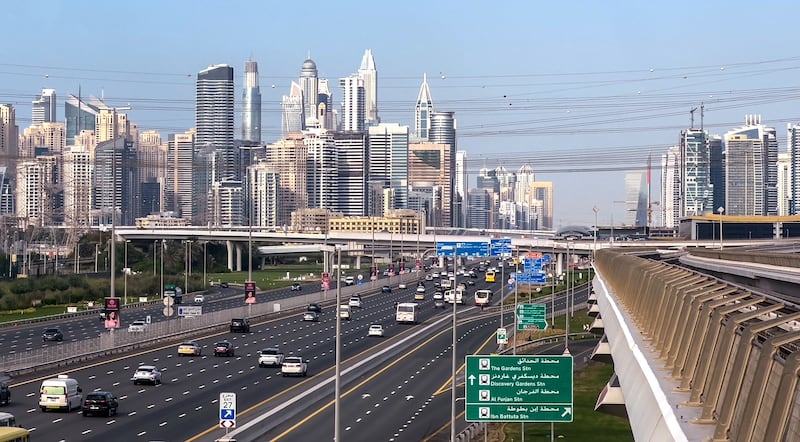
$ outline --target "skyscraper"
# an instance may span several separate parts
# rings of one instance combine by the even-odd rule
[[[79,135],[82,131],[95,131],[96,117],[99,115],[100,109],[109,109],[102,100],[91,96],[87,99],[69,94],[65,102],[65,113],[67,140],[67,145],[71,145],[75,144],[75,137]]]
[[[449,162],[451,145],[445,144],[440,144],[429,142],[409,143],[408,164],[408,183],[416,192],[425,192],[440,199],[432,200],[430,208],[438,208],[437,218],[446,222],[451,218],[450,208],[454,206],[451,203],[453,196],[452,192]],[[442,189],[435,192],[434,189]]]
[[[261,97],[258,74],[258,66],[256,61],[249,60],[245,63],[244,84],[242,106],[242,140],[258,145],[261,141]]]
[[[791,187],[791,164],[789,152],[780,152],[778,155],[778,166],[777,170],[778,178],[777,190],[778,196],[778,216],[785,216],[789,215],[789,208],[792,200]]]
[[[679,146],[674,146],[669,148],[666,154],[662,155],[662,169],[661,210],[662,226],[669,228],[677,228],[679,225],[681,205],[680,190],[680,154],[681,150]]]
[[[75,145],[67,148],[64,154],[64,178],[63,182],[64,198],[64,216],[66,227],[87,227],[91,225],[91,216],[93,204],[93,182],[94,166],[93,155],[87,147],[82,145]]]
[[[282,111],[281,134],[284,139],[292,133],[301,132],[305,126],[305,119],[303,99],[303,92],[301,87],[297,82],[292,82],[290,88],[290,94],[282,97]]]
[[[56,112],[57,106],[56,97],[56,93],[54,89],[49,89],[43,88],[41,94],[41,95],[32,101],[32,116],[31,125],[38,125],[45,122],[54,122],[58,121]]]
[[[346,216],[365,216],[367,212],[367,178],[364,172],[367,168],[367,147],[366,136],[364,132],[334,132],[334,142],[337,153],[337,181],[338,193],[333,210],[342,213]]]
[[[346,132],[359,131],[363,131],[365,126],[365,95],[364,80],[358,74],[356,74],[340,79],[340,85],[343,89],[342,116],[341,115],[342,125],[341,130]]]
[[[333,102],[333,96],[329,87],[329,83],[327,79],[319,79],[318,84],[318,92],[317,114],[318,124],[321,129],[331,130],[335,130],[336,126],[334,119],[335,109]]]
[[[450,194],[455,186],[455,153],[457,149],[455,112],[439,112],[431,111],[429,114],[430,121],[429,126],[428,140],[434,143],[450,145],[449,174],[451,178],[450,187]],[[452,206],[449,209],[451,215],[451,219],[445,219],[449,226],[455,225],[457,218]]]
[[[680,147],[680,172],[681,194],[680,202],[681,206],[679,217],[698,216],[706,212],[711,212],[715,211],[713,197],[713,187],[710,176],[711,168],[711,159],[708,144],[708,132],[696,129],[688,129],[681,132]]]
[[[800,214],[800,124],[787,123],[787,141],[790,165],[789,176],[790,174],[790,193],[792,196],[792,202],[789,208],[789,214],[793,215]]]
[[[387,201],[384,207],[390,209],[403,209],[408,208],[409,150],[409,133],[408,126],[402,126],[396,123],[382,123],[368,128],[368,145],[369,163],[368,177],[370,183],[383,182],[383,189],[392,189],[393,201]]]
[[[272,167],[279,172],[279,192],[277,204],[276,226],[291,225],[291,213],[296,210],[308,208],[307,177],[308,170],[307,165],[308,150],[304,144],[301,132],[297,131],[273,144],[268,145],[266,151],[267,160]]]
[[[335,145],[333,132],[316,128],[303,131],[303,142],[308,150],[306,162],[307,168],[307,191],[309,208],[334,210],[339,194],[337,175],[338,159],[338,153]]]
[[[180,216],[188,220],[192,220],[196,217],[193,192],[194,178],[193,161],[195,146],[195,134],[194,129],[181,134],[169,134],[167,143],[165,185],[165,206],[166,210],[175,212]]]
[[[455,182],[453,191],[454,209],[456,220],[455,226],[460,227],[466,227],[466,223],[468,206],[467,192],[469,187],[469,177],[467,169],[467,151],[456,151],[455,174]]]
[[[317,66],[311,58],[305,60],[302,66],[299,83],[303,93],[303,105],[305,120],[303,128],[313,127],[317,127],[317,103],[319,90]]]
[[[625,205],[626,209],[624,221],[625,225],[639,227],[647,226],[647,220],[648,198],[647,191],[646,172],[640,171],[630,171],[625,173],[625,182],[626,198]]]
[[[230,181],[240,181],[239,150],[234,144],[234,71],[232,67],[222,64],[211,66],[198,73],[196,85],[196,131],[194,148],[195,152],[192,164],[193,176],[192,196],[193,200],[192,213],[194,218],[192,222],[196,225],[206,225],[209,221],[221,222],[219,217],[208,219],[209,215],[214,216],[212,207],[207,206],[211,198],[212,185],[217,182]],[[215,196],[227,196],[229,188],[217,187]]]
[[[375,62],[372,54],[371,49],[367,49],[364,54],[358,71],[358,75],[363,81],[365,101],[365,120],[364,125],[369,126],[374,125],[380,122],[378,114],[377,93],[377,72]]]
[[[777,141],[775,129],[761,125],[760,116],[748,115],[743,127],[727,132],[724,137],[725,141],[726,201],[724,207],[726,215],[768,216],[777,214]]]
[[[429,131],[431,126],[430,115],[434,110],[433,103],[427,81],[427,77],[425,73],[423,76],[423,82],[420,88],[415,108],[415,128],[416,136],[422,140],[429,140]]]
[[[18,150],[19,129],[16,123],[15,109],[12,104],[0,104],[0,159],[0,166],[6,166],[13,190],[16,178],[17,180],[16,162],[19,155]]]

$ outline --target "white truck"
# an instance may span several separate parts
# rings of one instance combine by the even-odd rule
[[[458,304],[464,304],[464,299],[465,290],[461,288],[458,288],[454,290],[449,290],[445,291],[444,296],[444,301],[451,304],[455,303]]]

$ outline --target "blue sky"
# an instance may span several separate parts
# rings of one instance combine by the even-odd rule
[[[602,2],[550,2],[516,1],[492,2],[435,1],[373,2],[366,2],[188,1],[137,0],[133,2],[33,1],[4,4],[4,35],[13,36],[0,54],[0,102],[15,104],[21,130],[30,123],[30,102],[43,86],[55,88],[60,100],[69,93],[101,96],[111,105],[134,107],[127,114],[142,130],[155,129],[165,136],[194,126],[194,81],[197,72],[212,64],[226,63],[234,66],[239,100],[244,62],[250,57],[259,63],[263,108],[263,141],[272,142],[278,137],[280,101],[310,52],[322,76],[331,80],[335,102],[342,100],[337,80],[356,71],[365,49],[372,49],[378,69],[378,106],[382,121],[413,125],[413,109],[423,74],[427,72],[436,110],[457,112],[459,149],[468,151],[471,182],[479,168],[502,165],[511,170],[529,162],[540,180],[555,183],[555,225],[594,224],[593,206],[598,206],[601,226],[624,219],[624,182],[624,170],[642,170],[650,154],[653,170],[651,201],[660,201],[660,154],[678,141],[680,130],[689,126],[691,108],[705,102],[704,128],[718,135],[743,123],[745,114],[760,114],[764,123],[777,128],[781,149],[785,148],[786,122],[800,122],[798,104],[800,55],[790,2],[747,3],[738,1]],[[63,120],[63,104],[59,104],[59,118]]]

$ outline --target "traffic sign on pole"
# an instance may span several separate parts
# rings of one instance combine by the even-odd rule
[[[220,420],[219,424],[220,428],[235,428],[236,424],[236,393],[226,392],[221,392],[219,398],[219,402]]]
[[[546,304],[533,304],[527,303],[525,304],[518,304],[516,308],[517,322],[517,330],[546,330],[548,327],[548,323],[546,319]]]
[[[534,355],[516,356],[494,355],[467,355],[466,360],[466,385],[465,389],[466,403],[465,420],[469,422],[573,422],[573,360],[571,355]]]
[[[508,342],[507,329],[505,328],[498,328],[497,331],[497,344],[507,344]]]
[[[512,247],[510,238],[501,238],[497,239],[490,239],[490,246],[491,256],[496,257],[507,257],[512,255]]]
[[[489,255],[489,244],[486,242],[436,242],[437,256],[453,257],[457,249],[459,257],[480,257]]]

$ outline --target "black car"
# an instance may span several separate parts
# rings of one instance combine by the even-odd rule
[[[10,389],[6,383],[2,382],[0,382],[0,405],[7,405],[10,401]]]
[[[383,285],[381,291],[383,293],[391,293],[391,287],[387,285]]]
[[[221,341],[214,344],[214,356],[226,356],[231,357],[235,356],[235,350],[233,345],[228,341]]]
[[[42,342],[49,341],[63,341],[64,337],[60,329],[56,328],[49,328],[45,329],[42,335]]]
[[[317,303],[310,303],[307,307],[307,311],[319,313],[323,312],[322,311],[322,307]]]
[[[248,318],[235,318],[231,319],[230,328],[230,332],[250,333],[250,326]]]
[[[117,414],[118,404],[117,398],[110,392],[106,391],[94,391],[87,394],[82,405],[82,416],[97,415],[104,415],[109,417]]]
[[[300,283],[294,282],[291,287],[291,291],[301,291],[302,289],[302,287]]]
[[[222,287],[220,288],[228,288],[229,286],[228,282],[221,282],[220,286]]]

